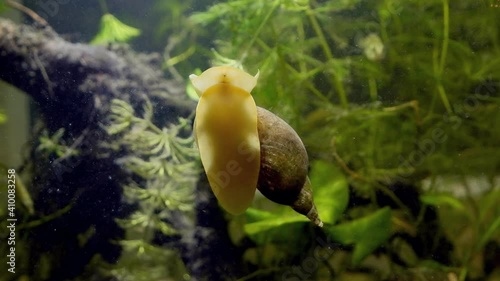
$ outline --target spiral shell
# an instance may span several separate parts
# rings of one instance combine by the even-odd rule
[[[318,226],[322,226],[323,224],[320,219],[316,208],[313,202],[311,185],[308,176],[308,156],[305,148],[298,134],[283,120],[269,111],[261,107],[257,107],[258,132],[260,143],[260,169],[258,183],[257,187],[261,193],[269,199],[277,203],[290,206],[297,212],[306,216]]]
[[[308,157],[304,146],[298,135],[286,122],[267,110],[256,106],[250,93],[257,83],[258,74],[254,76],[233,67],[223,66],[208,69],[199,76],[191,75],[190,78],[200,98],[198,103],[194,128],[202,163],[213,192],[224,209],[233,214],[241,214],[251,205],[256,189],[269,199],[277,203],[291,206],[296,211],[306,216],[318,226],[323,226],[313,201],[311,185],[307,175],[308,171]]]

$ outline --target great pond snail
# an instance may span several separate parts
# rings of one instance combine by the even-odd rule
[[[316,225],[322,227],[323,223],[319,218],[317,210],[313,202],[311,185],[308,176],[308,156],[302,141],[294,130],[283,120],[267,110],[257,106],[250,93],[256,85],[259,74],[254,77],[244,71],[228,66],[211,67],[198,76],[193,74],[189,76],[196,91],[200,97],[196,110],[196,116],[194,126],[195,135],[201,158],[211,188],[222,207],[231,214],[241,214],[251,205],[256,188],[269,199],[277,203],[290,206],[297,212],[306,216]]]

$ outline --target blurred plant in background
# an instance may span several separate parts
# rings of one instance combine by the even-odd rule
[[[92,39],[91,44],[103,44],[121,42],[126,42],[135,37],[140,35],[140,30],[132,27],[125,24],[120,21],[114,16],[111,14],[107,13],[102,16],[100,29],[97,35]]]
[[[129,26],[125,24],[119,20],[113,15],[109,13],[107,5],[105,0],[99,0],[99,2],[101,9],[104,14],[100,20],[100,24],[99,31],[91,41],[90,44],[103,44],[116,43],[127,42],[141,34],[141,32],[139,29]]]
[[[4,110],[0,109],[0,124],[2,124],[6,122],[7,120],[7,116],[4,112]]]
[[[203,12],[194,13],[190,18],[201,38],[197,50],[208,54],[213,64],[244,65],[251,73],[260,71],[259,83],[253,93],[258,105],[268,108],[290,122],[303,138],[311,156],[339,167],[325,170],[334,183],[345,175],[351,189],[345,216],[335,217],[330,223],[346,221],[337,226],[326,226],[325,230],[334,241],[347,245],[356,244],[357,233],[362,237],[364,232],[348,228],[350,224],[370,218],[370,214],[378,210],[387,221],[364,226],[367,233],[384,233],[376,245],[360,255],[357,247],[352,260],[358,262],[379,245],[393,245],[387,251],[403,260],[403,266],[417,269],[434,255],[440,272],[453,272],[461,280],[478,277],[491,272],[490,267],[472,262],[484,255],[484,241],[500,242],[498,219],[500,209],[496,206],[481,203],[486,198],[498,198],[500,147],[500,131],[494,128],[499,121],[500,44],[498,13],[485,4],[471,1],[451,5],[447,0],[401,3],[390,0],[369,2],[357,0],[337,1],[300,1],[286,0],[264,1],[237,0],[216,3]],[[292,216],[273,209],[274,214],[249,211],[245,232],[260,245],[260,253],[264,254],[270,243],[306,239],[305,231],[287,229],[297,224]],[[285,242],[284,255],[279,250],[271,263],[256,262],[260,269],[255,274],[267,275],[288,255],[288,262],[304,248],[291,249]],[[345,197],[322,196],[331,205],[343,206]],[[445,220],[452,214],[463,216],[466,212],[470,218],[464,227],[461,219]],[[431,228],[433,214],[438,209],[440,218],[438,228]],[[282,235],[303,232],[302,238],[287,240]],[[439,237],[449,238],[456,250],[452,252]],[[420,250],[415,237],[423,240],[431,250]],[[448,231],[459,227],[464,232],[459,239]],[[268,233],[266,240],[254,239],[258,233]],[[387,223],[388,217],[392,228],[376,228]],[[322,194],[322,186],[315,185],[315,192]],[[451,178],[456,179],[445,185],[437,184]],[[350,233],[353,237],[342,238],[339,233]],[[399,270],[394,269],[386,276],[395,276]],[[392,206],[392,212],[386,212],[383,206]],[[321,216],[330,213],[318,207]],[[311,173],[319,178],[324,177],[315,173],[314,163]],[[436,258],[444,253],[452,258]],[[334,191],[333,182],[325,189]],[[471,242],[464,244],[465,237],[472,238]],[[193,70],[206,62],[198,62]],[[334,267],[343,273],[345,268]],[[210,44],[203,43],[213,37]],[[398,236],[412,238],[400,240]]]

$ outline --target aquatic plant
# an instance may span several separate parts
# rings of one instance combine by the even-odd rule
[[[471,263],[471,255],[481,255],[485,240],[498,242],[498,222],[488,214],[500,214],[498,208],[488,204],[479,206],[484,198],[496,195],[500,150],[498,145],[499,131],[494,129],[500,119],[498,93],[500,77],[499,22],[494,20],[497,12],[486,5],[470,1],[457,5],[441,0],[402,4],[389,0],[369,2],[357,1],[261,1],[239,0],[216,3],[205,11],[193,14],[190,19],[206,32],[206,40],[216,31],[220,36],[213,41],[214,50],[204,49],[213,64],[243,65],[251,72],[261,71],[259,83],[254,91],[257,104],[271,109],[290,122],[304,139],[310,155],[336,165],[347,178],[351,191],[349,201],[355,202],[344,211],[350,219],[361,219],[371,212],[385,206],[391,206],[392,237],[387,243],[391,245],[396,241],[404,246],[405,252],[390,248],[397,256],[416,255],[416,261],[404,260],[410,268],[427,258],[450,265],[450,257],[457,261],[452,270],[444,266],[438,269],[447,272],[452,271],[462,281],[468,276],[477,276],[481,270]],[[474,230],[475,241],[467,253],[453,253],[448,246],[447,238],[458,248],[464,246],[448,233],[449,225],[441,220],[438,229],[434,228],[436,207],[455,206],[438,213],[444,218],[455,212],[473,214],[469,227]],[[261,230],[275,233],[281,242],[289,214],[261,226]],[[457,183],[466,195],[460,198],[456,191],[446,189],[436,183],[449,177],[461,177],[466,180]],[[484,179],[476,188],[484,190],[479,193],[472,191],[467,182],[479,177]],[[250,224],[245,225],[248,236],[257,233],[253,219],[249,219]],[[417,239],[423,239],[430,250],[418,250]],[[331,234],[339,242],[345,244],[352,242]],[[270,270],[280,263],[277,253],[276,263],[268,264]],[[330,204],[337,204],[339,199],[330,196]],[[435,240],[428,240],[430,232],[435,232]],[[258,272],[264,276],[270,272],[261,268]],[[399,235],[418,238],[400,240]],[[277,217],[261,214],[260,219]],[[258,244],[267,248],[266,240]],[[480,17],[469,17],[476,12]]]
[[[124,240],[124,230],[117,225],[117,218],[129,218],[130,213],[141,209],[138,203],[130,206],[123,197],[123,186],[138,184],[143,190],[149,180],[153,182],[154,178],[145,179],[124,168],[127,161],[114,161],[121,156],[135,156],[144,161],[151,159],[133,152],[120,137],[126,134],[127,128],[114,135],[107,134],[104,126],[112,97],[119,97],[133,104],[136,111],[142,113],[141,108],[135,107],[136,102],[142,105],[141,93],[148,93],[164,111],[186,116],[193,107],[174,91],[183,87],[164,79],[156,64],[159,56],[138,54],[125,47],[110,46],[93,47],[78,43],[73,44],[61,38],[48,26],[40,28],[19,24],[0,18],[1,32],[2,66],[2,79],[23,90],[32,97],[40,113],[35,120],[35,134],[24,165],[15,170],[28,179],[26,185],[33,199],[34,214],[27,217],[22,204],[29,208],[19,191],[18,213],[19,223],[16,257],[19,273],[11,278],[25,278],[41,280],[78,280],[101,279],[110,272],[103,272],[119,259],[123,246],[117,241],[124,242],[123,248],[133,247],[128,256],[136,257],[137,249],[134,239],[140,240],[153,236],[157,238],[179,239],[179,234],[166,236],[160,230],[171,233],[173,229],[171,222],[178,222],[177,217],[183,217],[189,221],[189,212],[184,212],[184,206],[189,205],[189,196],[174,202],[171,214],[163,207],[171,202],[160,201],[166,196],[157,196],[151,207],[161,204],[161,226],[153,215],[148,228],[138,225],[131,235]],[[167,246],[160,246],[158,241],[145,240],[142,244],[149,255],[155,244],[164,255],[154,252],[151,258],[172,256],[171,243],[160,241]],[[179,127],[179,139],[186,139],[186,146],[190,149],[189,130],[176,126],[167,126],[171,129],[159,140],[165,140]],[[176,117],[160,115],[158,109],[154,114],[155,123],[177,123]],[[185,153],[175,153],[163,155],[181,166]],[[117,269],[133,268],[125,260]],[[143,131],[158,129],[162,127],[146,126]],[[158,190],[173,182],[164,180],[165,184],[159,184]],[[175,273],[162,271],[162,276],[171,276]],[[157,267],[170,271],[163,263]],[[173,259],[168,262],[179,269]],[[146,255],[141,255],[142,259],[147,262]],[[173,150],[178,150],[174,142]],[[72,157],[64,157],[76,152]],[[74,77],[69,78],[62,72]],[[191,178],[181,178],[187,181]],[[125,224],[129,221],[119,221]]]
[[[261,79],[255,91],[256,104],[271,109],[290,123],[304,140],[312,162],[310,174],[316,196],[315,201],[326,223],[325,231],[319,231],[299,217],[283,209],[258,200],[244,217],[228,217],[231,241],[242,249],[247,275],[240,280],[363,278],[391,280],[482,279],[494,273],[500,242],[500,211],[498,190],[500,122],[499,106],[500,56],[498,9],[489,5],[493,2],[433,0],[405,3],[392,0],[363,1],[355,0],[336,1],[292,0],[253,1],[243,0],[219,2],[214,5],[209,1],[157,1],[158,10],[168,13],[158,34],[172,33],[164,51],[163,68],[180,82],[196,69],[205,69],[211,64],[242,65],[251,73],[261,72]],[[111,123],[109,146],[123,157],[117,162],[130,173],[118,176],[130,179],[123,187],[130,202],[137,202],[135,214],[120,222],[128,231],[127,240],[120,240],[125,251],[118,266],[107,267],[119,279],[158,279],[165,276],[190,277],[171,272],[166,263],[183,268],[172,251],[152,241],[152,236],[176,237],[182,233],[172,226],[176,212],[189,212],[191,202],[159,195],[167,184],[178,185],[175,176],[187,171],[176,169],[161,159],[176,159],[163,151],[176,149],[168,139],[181,140],[189,134],[188,126],[173,131],[145,121],[144,111],[132,110],[128,98],[141,91],[132,86]],[[45,151],[51,157],[64,154],[63,141],[54,139]],[[222,268],[230,268],[220,257],[207,255],[199,258],[213,259]],[[76,84],[72,89],[88,89],[83,93],[99,92],[99,87],[89,89]],[[39,79],[34,93],[45,86],[45,79]],[[194,8],[198,12],[188,18],[184,16]],[[85,243],[86,232],[78,237]],[[103,195],[118,194],[115,189]],[[225,224],[217,231],[226,232]],[[99,180],[92,183],[100,189]],[[167,204],[174,212],[165,211]],[[131,135],[139,131],[145,136]]]
[[[137,207],[128,218],[118,220],[119,224],[126,230],[126,238],[119,242],[123,249],[122,258],[113,268],[110,273],[120,280],[155,280],[160,277],[170,276],[176,278],[182,277],[186,272],[182,268],[182,262],[174,250],[155,245],[152,241],[160,235],[168,237],[176,234],[178,230],[171,226],[171,221],[180,218],[175,212],[179,212],[188,217],[193,208],[192,201],[194,194],[194,189],[199,172],[198,154],[194,147],[190,122],[186,119],[180,118],[177,124],[173,124],[161,129],[152,123],[153,113],[153,104],[145,97],[142,116],[138,117],[132,106],[124,101],[116,99],[112,100],[110,109],[109,122],[105,130],[116,139],[110,144],[118,150],[124,149],[130,152],[116,161],[132,174],[130,182],[123,187],[126,200]]]
[[[90,44],[105,44],[112,43],[127,42],[133,38],[139,36],[141,32],[139,29],[129,26],[125,24],[118,19],[113,15],[109,13],[106,4],[106,0],[100,0],[99,2],[104,13],[104,14],[101,18],[99,31],[91,41]]]
[[[89,44],[102,44],[118,42],[126,42],[135,37],[140,36],[140,30],[127,25],[118,20],[116,17],[111,14],[107,13],[102,16],[100,30],[92,40]]]
[[[52,136],[49,136],[49,133],[47,129],[43,130],[39,138],[40,143],[36,149],[45,155],[46,155],[47,159],[54,155],[57,159],[75,156],[79,155],[79,151],[76,149],[67,145],[63,138],[65,132],[65,128],[61,128],[55,132]]]

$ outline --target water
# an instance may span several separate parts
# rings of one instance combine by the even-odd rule
[[[1,280],[500,280],[499,136],[500,26],[500,5],[495,1],[431,1],[404,3],[389,1],[196,1],[96,1],[48,0],[0,3],[0,198]],[[254,89],[243,87],[243,75],[206,78],[209,84],[224,80],[217,90],[201,90],[188,79],[218,65],[232,66],[258,78]],[[283,120],[261,117],[255,103]],[[317,227],[312,221],[312,201],[323,226]],[[250,106],[237,110],[224,110],[238,107],[241,96]],[[245,182],[246,193],[238,192],[240,183]],[[308,157],[300,156],[302,141]]]

